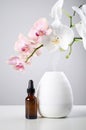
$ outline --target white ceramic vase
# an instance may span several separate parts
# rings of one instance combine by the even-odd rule
[[[53,118],[66,117],[70,112],[72,108],[73,102],[73,96],[71,87],[69,82],[67,78],[63,72],[49,71],[51,72],[46,72],[41,79],[38,85],[37,95],[39,106],[39,112],[41,116],[46,117]]]

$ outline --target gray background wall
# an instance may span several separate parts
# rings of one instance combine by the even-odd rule
[[[28,66],[25,72],[18,72],[12,69],[6,62],[10,55],[15,54],[13,47],[15,42],[17,39],[19,33],[21,32],[26,35],[28,32],[31,26],[35,21],[41,17],[46,17],[50,22],[51,20],[49,16],[50,10],[52,6],[56,1],[57,0],[0,0],[0,103],[1,105],[14,104],[24,104],[24,100],[26,96],[26,92],[27,84],[29,79],[33,79],[36,87],[41,77],[44,73],[45,71],[50,70],[64,71],[68,78],[71,84],[73,90],[74,100],[74,104],[86,104],[86,52],[83,48],[82,43],[80,43],[74,44],[73,48],[73,52],[70,58],[71,59],[66,60],[65,57],[65,53],[60,53],[48,54],[46,53],[37,58],[33,59],[32,64],[31,66]],[[64,7],[69,13],[73,13],[71,8],[74,4],[75,5],[79,6],[80,4],[85,3],[85,0],[75,0],[77,1],[71,0],[65,0],[64,5]],[[64,23],[69,24],[69,20],[65,17],[64,18]],[[76,22],[80,19],[75,18],[75,22]],[[51,64],[54,59],[54,63],[52,68],[52,64]]]

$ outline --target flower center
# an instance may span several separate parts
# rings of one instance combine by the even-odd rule
[[[21,48],[22,52],[27,52],[29,49],[28,45],[25,45],[22,49]]]
[[[52,43],[55,44],[59,44],[60,42],[59,38],[57,37],[56,37],[52,39]]]
[[[36,36],[41,36],[45,35],[45,32],[41,30],[40,29],[37,33],[36,31]]]

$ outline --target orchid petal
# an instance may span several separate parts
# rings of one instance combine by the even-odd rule
[[[83,44],[85,51],[86,49],[86,38],[83,38]]]
[[[77,23],[75,26],[77,31],[82,38],[82,24],[81,23]]]
[[[23,71],[25,69],[24,64],[24,63],[20,57],[16,56],[12,57],[11,57],[8,62],[8,63],[14,67],[14,69],[21,71]]]
[[[68,45],[71,44],[72,40],[73,42],[74,35],[73,30],[67,26],[63,25],[59,26],[56,30],[56,34],[57,32],[59,39],[60,37],[60,47],[65,50],[69,49],[68,48]]]
[[[71,45],[71,41],[72,42],[74,37],[74,33],[73,32],[71,28],[70,30],[70,28],[66,26],[61,24],[58,28],[53,28],[53,32],[51,33],[52,34],[46,37],[45,36],[43,42],[45,47],[49,49],[47,50],[53,51],[58,50],[56,49],[63,48],[61,49],[67,50],[69,45],[70,43]],[[57,41],[56,40],[54,44],[53,39],[56,39]]]
[[[56,18],[61,19],[62,15],[62,8],[64,0],[58,0],[52,8],[51,11],[51,17],[55,19],[58,19]]]
[[[58,28],[56,27],[60,26],[61,23],[59,19],[56,19],[56,21],[55,19],[51,25],[53,28]]]
[[[66,32],[64,37],[63,38],[62,43],[60,45],[63,50],[67,50],[69,45],[72,43],[74,37],[73,32],[72,30],[67,30],[67,32]],[[68,34],[68,32],[69,32],[69,33]]]
[[[86,27],[82,26],[84,25],[79,23],[77,24],[76,25],[76,29],[79,34],[83,39],[83,45],[86,50],[86,33],[85,29]]]
[[[75,6],[71,7],[73,8],[73,10],[77,12],[83,22],[84,21],[86,24],[86,18],[83,13],[82,9]],[[83,7],[83,9],[84,9],[84,8]]]
[[[86,4],[82,6],[82,10],[86,18]]]
[[[86,49],[86,5],[83,5],[82,8],[79,8],[75,6],[74,5],[73,10],[74,10],[78,13],[81,19],[81,23],[76,24],[76,29],[80,36],[82,37],[83,43],[84,48]]]
[[[52,40],[54,35],[53,36],[53,32],[52,31],[51,35],[47,36],[48,37],[43,37],[43,41],[42,41],[44,46],[48,51],[53,52],[57,50],[58,48],[58,46],[54,44],[52,44]]]

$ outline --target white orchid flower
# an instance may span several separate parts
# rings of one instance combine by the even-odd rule
[[[44,37],[44,41],[43,39],[44,45],[49,49],[47,50],[54,51],[58,49],[61,48],[64,50],[67,50],[68,49],[68,45],[73,41],[74,35],[70,28],[67,26],[61,24],[61,25],[57,27],[59,28],[54,28],[51,34],[52,35],[50,35],[46,37]]]
[[[62,9],[64,0],[58,0],[52,8],[51,11],[51,17],[54,18],[54,19],[59,21],[59,23],[62,17]]]
[[[82,8],[75,7],[77,6],[72,7],[74,11],[76,11],[79,15],[81,19],[81,21],[80,22],[76,24],[76,29],[80,36],[82,37],[83,41],[83,45],[86,50],[86,5],[83,5]]]
[[[72,30],[72,29],[67,26],[62,24],[61,22],[62,14],[62,9],[64,0],[58,0],[54,6],[52,7],[51,12],[51,16],[54,20],[52,24],[51,23],[52,29],[53,30],[50,36],[44,37],[44,40],[45,44],[44,44],[49,50],[53,51],[54,50],[58,50],[56,49],[62,48],[63,50],[67,50],[69,45],[73,40],[74,36],[74,34]]]

